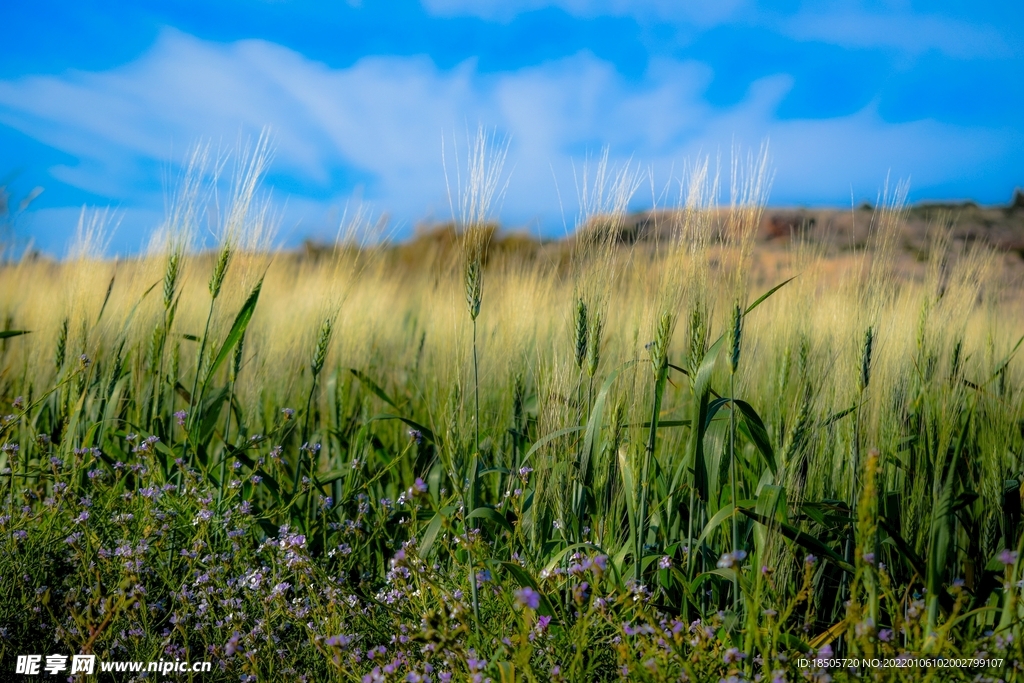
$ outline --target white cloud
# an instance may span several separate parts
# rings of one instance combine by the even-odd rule
[[[756,25],[770,28],[789,38],[819,41],[850,48],[882,48],[915,55],[932,50],[957,58],[1004,58],[1014,55],[1015,49],[997,27],[957,19],[934,13],[911,12],[904,2],[896,2],[881,10],[868,10],[859,1],[813,2],[793,13],[779,12],[770,4],[753,0],[476,0],[422,0],[427,11],[442,16],[468,15],[494,21],[508,21],[522,13],[548,7],[557,7],[576,17],[587,18],[611,15],[632,17],[642,22],[653,20],[687,24],[700,30],[721,24]]]
[[[423,0],[423,5],[429,11],[440,16],[469,15],[491,20],[507,21],[517,14],[547,7],[557,7],[575,16],[587,18],[604,15],[633,16],[642,19],[667,19],[687,21],[699,26],[713,25],[737,16],[751,5],[750,0],[645,0],[641,2],[634,0]]]
[[[852,187],[858,196],[873,196],[887,174],[913,178],[912,188],[925,189],[960,179],[981,178],[986,169],[1019,155],[1024,147],[1019,133],[949,125],[927,120],[893,124],[882,120],[873,106],[849,116],[818,120],[778,120],[776,110],[793,83],[783,74],[757,81],[740,104],[725,109],[709,106],[703,95],[713,73],[701,63],[656,59],[638,84],[623,78],[612,65],[586,53],[506,73],[480,74],[472,61],[444,71],[424,57],[366,57],[348,68],[334,69],[264,40],[217,45],[168,29],[145,55],[129,65],[99,73],[77,72],[0,81],[0,121],[78,159],[78,165],[54,168],[53,175],[66,183],[148,210],[163,207],[163,176],[172,177],[188,146],[204,138],[231,144],[240,136],[271,125],[276,146],[273,176],[288,178],[294,194],[285,213],[284,231],[330,232],[326,225],[351,188],[332,188],[331,179],[345,173],[368,180],[363,198],[407,225],[426,215],[441,219],[450,216],[441,161],[441,138],[484,124],[512,137],[508,166],[514,168],[502,215],[511,223],[541,219],[550,229],[560,224],[563,203],[570,225],[575,208],[573,164],[607,144],[616,162],[632,159],[650,167],[661,184],[698,154],[727,155],[734,145],[756,146],[769,137],[777,173],[774,196],[785,201],[845,201]]]
[[[800,40],[815,40],[852,48],[885,48],[913,55],[929,51],[937,51],[955,58],[1003,58],[1012,56],[1013,51],[999,31],[990,26],[980,25],[932,14],[884,13],[848,10],[840,12],[802,12],[782,22],[781,29],[784,34]]]

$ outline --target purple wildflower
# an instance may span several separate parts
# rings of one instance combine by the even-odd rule
[[[514,592],[514,596],[518,605],[534,610],[538,609],[540,602],[540,594],[530,587],[525,587]]]

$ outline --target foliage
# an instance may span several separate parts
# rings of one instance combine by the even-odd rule
[[[0,278],[49,291],[50,310],[37,314],[8,286],[0,303],[10,320],[0,346],[0,491],[5,509],[0,519],[0,659],[47,644],[118,660],[212,659],[222,680],[502,681],[902,679],[905,669],[842,670],[812,658],[1000,657],[1004,667],[916,670],[936,680],[1021,680],[1021,595],[1022,379],[1013,338],[1022,320],[1000,300],[984,254],[938,255],[931,275],[915,286],[887,270],[884,248],[863,255],[871,267],[823,295],[823,260],[808,259],[795,281],[780,277],[749,305],[750,251],[723,244],[692,249],[692,235],[720,212],[690,206],[668,251],[628,250],[613,239],[581,240],[568,268],[515,265],[444,263],[418,277],[375,270],[371,250],[346,250],[316,265],[243,248],[225,238],[212,259],[175,246],[127,264],[79,261],[5,266]],[[750,232],[757,213],[737,208],[729,228]]]

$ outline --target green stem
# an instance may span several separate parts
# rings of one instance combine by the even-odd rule
[[[464,515],[469,515],[476,506],[476,484],[479,465],[479,456],[475,453],[470,460],[471,473],[469,479],[468,491],[463,493],[463,507]],[[479,639],[480,623],[479,600],[476,577],[474,556],[471,550],[467,551],[469,566],[469,580],[471,592],[471,598],[474,617],[474,625],[477,636]],[[472,542],[469,538],[470,532],[475,529],[475,525],[466,519],[467,545],[471,546]]]
[[[208,337],[216,299],[212,297],[198,355],[193,386],[190,396],[187,430],[191,433],[192,428],[195,423],[196,418],[195,411],[202,404],[196,394],[199,387],[199,376],[202,370],[202,364]]]
[[[221,460],[219,479],[218,505],[223,499],[226,471],[227,449],[229,442],[229,433],[231,414],[233,399],[234,382],[230,382],[227,411],[225,422],[223,439],[225,446],[225,453]]]
[[[477,337],[477,322],[475,316],[472,320],[473,337],[472,341],[473,345],[473,363],[474,375],[475,397],[475,448],[478,455],[480,451],[480,398],[479,385],[478,362]],[[475,579],[473,584],[475,588]]]
[[[859,497],[858,493],[860,477],[860,450],[859,446],[861,421],[861,409],[864,398],[864,388],[862,387],[859,393],[857,405],[854,417],[854,429],[852,449],[852,488],[850,498],[851,517],[857,519],[858,503]],[[844,572],[840,582],[840,600],[845,602],[849,581],[847,576]],[[843,556],[845,561],[853,562],[851,543],[848,537],[845,542]]]
[[[687,581],[692,581],[692,558],[694,554],[693,542],[694,524],[695,500],[695,489],[692,484],[690,487],[689,496],[687,528],[687,542],[686,571]],[[683,607],[684,619],[688,624],[690,619],[689,612],[690,601],[685,592],[683,598]]]
[[[736,564],[737,552],[739,548],[739,536],[737,516],[738,503],[736,473],[735,440],[736,427],[735,422],[736,405],[734,396],[735,372],[731,372],[730,377],[730,432],[729,448],[730,454],[730,469],[731,491],[733,510],[731,517],[733,563]],[[733,608],[738,614],[739,606],[739,600],[738,567],[734,566],[733,591]]]
[[[318,375],[314,374],[312,384],[307,399],[302,436],[303,443],[308,445],[308,434],[310,414],[312,402],[316,386]],[[297,492],[303,457],[303,450],[300,448],[296,458],[293,480],[293,486],[292,495],[295,496]]]
[[[154,379],[151,400],[150,412],[147,418],[147,428],[152,432],[152,426],[159,415],[161,394],[162,390],[162,378],[163,350],[166,338],[167,331],[166,320],[166,313],[165,311],[162,327],[162,338],[156,351],[157,369]]]
[[[638,528],[635,543],[635,567],[634,578],[637,584],[641,584],[643,550],[646,533],[646,524],[648,491],[650,483],[650,470],[655,450],[659,417],[667,375],[667,361],[662,366],[656,369],[656,377],[650,427],[641,474],[640,495],[637,522]]]

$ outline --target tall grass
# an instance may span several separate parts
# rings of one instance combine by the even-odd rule
[[[952,245],[939,228],[924,268],[903,268],[899,251],[900,199],[881,204],[869,246],[830,259],[814,244],[792,243],[775,271],[761,267],[754,237],[767,187],[763,159],[740,168],[729,208],[714,206],[718,183],[706,166],[696,166],[654,240],[625,243],[627,206],[642,177],[634,170],[590,167],[577,233],[530,261],[490,250],[490,204],[500,193],[500,172],[481,137],[453,202],[455,251],[425,254],[420,264],[395,273],[388,251],[340,247],[317,258],[266,251],[257,239],[269,217],[253,203],[262,162],[246,164],[214,251],[195,251],[192,238],[205,211],[200,190],[185,191],[150,254],[114,262],[85,252],[64,262],[24,261],[0,269],[0,316],[11,321],[0,341],[0,493],[3,497],[0,614],[0,658],[44,650],[89,651],[108,659],[212,658],[224,680],[479,680],[735,680],[855,677],[824,661],[836,657],[979,656],[984,666],[914,671],[938,679],[1019,678],[1022,406],[1020,283],[1007,283],[992,252]],[[861,669],[859,675],[895,681],[906,670]]]

